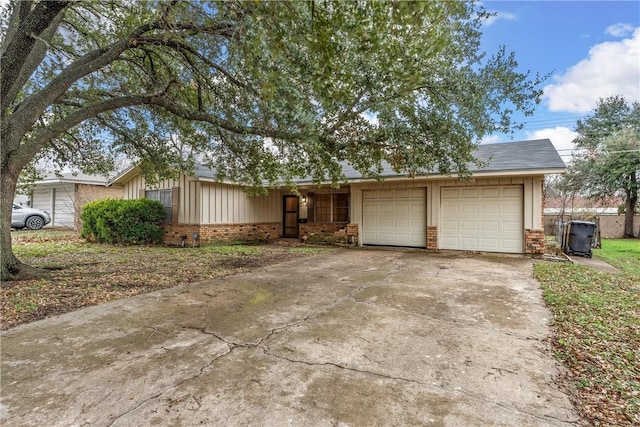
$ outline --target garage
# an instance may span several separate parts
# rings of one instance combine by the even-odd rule
[[[395,189],[363,190],[363,212],[362,243],[368,245],[403,246],[410,247],[426,247],[426,188],[410,188],[406,189]]]
[[[57,186],[33,189],[31,196],[32,204],[34,208],[46,211],[51,215],[51,220],[50,227],[73,227],[75,215],[74,198],[74,186],[69,184]]]
[[[455,250],[473,250],[489,252],[523,253],[523,187],[518,184],[508,186],[460,187],[446,187],[441,189],[441,248]]]

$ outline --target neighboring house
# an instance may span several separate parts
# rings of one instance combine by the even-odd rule
[[[264,196],[249,196],[241,185],[216,182],[213,171],[200,167],[192,176],[180,175],[176,180],[165,180],[154,186],[147,185],[139,167],[132,167],[114,179],[113,183],[124,187],[124,198],[150,197],[161,201],[166,209],[165,242],[179,243],[181,235],[187,235],[190,240],[195,232],[202,241],[288,237],[300,237],[318,232],[334,232],[342,230],[359,245],[407,246],[437,250],[441,249],[515,253],[540,253],[544,251],[543,206],[543,183],[545,174],[564,172],[565,166],[549,139],[477,146],[476,157],[489,161],[486,167],[473,169],[473,178],[466,182],[436,173],[412,178],[397,174],[387,167],[382,174],[384,181],[365,178],[348,165],[343,170],[348,182],[337,189],[303,180],[298,181],[300,196],[284,189],[273,190]]]
[[[624,206],[624,200],[618,196],[606,201],[595,201],[583,197],[577,196],[572,198],[570,197],[562,198],[558,197],[554,198],[546,198],[544,201],[544,215],[562,215],[566,216],[590,214],[596,215],[603,214],[619,214],[619,207]]]
[[[21,206],[30,206],[29,196],[22,194],[16,194],[13,200],[13,204],[14,203]]]
[[[64,173],[59,176],[55,175],[48,176],[38,181],[34,182],[30,193],[31,207],[46,211],[51,215],[51,222],[47,227],[64,227],[79,230],[81,226],[80,215],[85,204],[94,200],[108,198],[122,198],[122,188],[106,186],[108,180],[101,176],[80,174]]]

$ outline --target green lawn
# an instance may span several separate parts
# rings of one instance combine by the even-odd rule
[[[593,251],[595,257],[605,261],[612,265],[621,269],[629,273],[640,277],[640,239],[612,239],[602,241],[602,248]]]
[[[603,273],[588,267],[566,263],[537,262],[535,266],[536,276],[542,285],[544,298],[554,314],[554,325],[558,331],[553,341],[557,358],[568,366],[567,379],[575,392],[575,403],[582,415],[593,425],[640,425],[640,240],[603,240],[602,249],[594,249],[594,256],[607,262],[620,269],[619,273]]]

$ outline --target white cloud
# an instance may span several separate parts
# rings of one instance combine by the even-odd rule
[[[622,95],[629,101],[640,101],[640,69],[639,65],[640,51],[640,28],[635,28],[631,37],[618,41],[601,43],[592,47],[589,52],[589,57],[581,61],[567,70],[564,74],[554,77],[555,83],[548,85],[544,88],[544,97],[548,102],[550,111],[561,112],[586,113],[594,109],[599,98],[604,98],[615,95]]]
[[[502,142],[503,138],[502,138],[498,135],[490,135],[482,138],[480,144],[489,144]]]
[[[634,30],[634,26],[630,24],[618,23],[607,27],[606,32],[608,34],[615,37],[624,37],[628,36],[632,34]]]
[[[550,140],[565,162],[569,161],[575,147],[573,141],[576,137],[577,133],[566,127],[560,126],[552,128],[548,128],[530,132],[526,132],[527,139],[548,139]]]
[[[503,11],[487,11],[494,14],[486,19],[484,23],[485,26],[489,26],[500,20],[516,20],[517,16],[514,14],[509,12]]]

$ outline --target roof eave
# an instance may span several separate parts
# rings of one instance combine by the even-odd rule
[[[135,176],[141,173],[141,169],[138,165],[133,165],[115,177],[105,185],[110,186],[117,185],[121,186],[129,180]]]
[[[471,179],[478,178],[505,177],[524,176],[535,176],[551,174],[561,174],[566,172],[566,168],[552,168],[548,169],[512,170],[490,171],[481,171],[472,173]],[[370,178],[349,178],[344,184],[372,182],[379,181],[428,180],[459,179],[459,174],[444,175],[436,174],[430,175],[422,175],[414,177],[410,177],[402,175],[390,176],[381,176],[379,179],[374,177]],[[296,184],[305,186],[312,185],[330,185],[331,181],[323,181],[317,184],[312,181],[300,181]]]
[[[246,186],[241,184],[234,182],[226,180],[222,180],[222,181],[215,179],[217,178],[210,177],[194,176],[194,180],[202,182],[213,183],[230,185],[237,186]]]
[[[42,180],[33,182],[33,186],[42,186],[62,184],[78,184],[93,185],[106,186],[108,181],[101,181],[79,180],[71,178],[59,178],[61,179]]]

